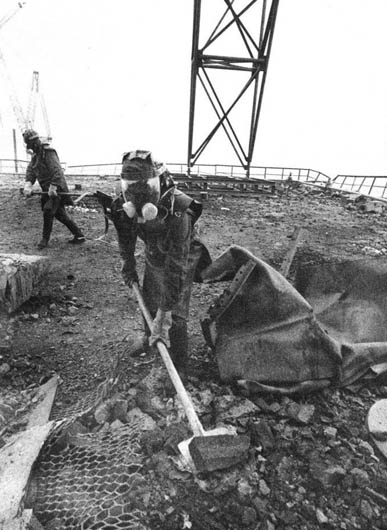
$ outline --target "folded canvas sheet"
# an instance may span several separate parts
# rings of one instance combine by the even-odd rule
[[[202,328],[207,342],[215,351],[221,377],[223,381],[243,380],[248,382],[250,389],[264,390],[276,388],[290,391],[302,383],[311,389],[320,388],[323,381],[341,385],[350,384],[367,373],[371,366],[387,361],[387,261],[364,260],[306,268],[298,271],[295,288],[277,271],[242,247],[232,246],[202,273],[204,281],[209,282],[232,279],[230,284],[210,308],[202,322]]]

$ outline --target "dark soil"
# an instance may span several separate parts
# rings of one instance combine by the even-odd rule
[[[375,400],[387,396],[385,381],[355,389],[329,389],[310,395],[290,398],[266,395],[254,399],[255,409],[228,421],[252,439],[249,461],[226,471],[197,477],[177,471],[172,462],[177,440],[166,437],[166,421],[156,422],[162,432],[160,444],[143,446],[144,470],[148,494],[142,506],[151,529],[228,529],[243,528],[254,530],[295,529],[387,529],[387,469],[384,458],[372,447],[365,424],[368,409]],[[72,214],[85,232],[88,242],[78,246],[68,245],[69,232],[56,222],[49,247],[40,253],[50,259],[52,267],[40,290],[10,317],[13,336],[12,349],[2,353],[0,364],[8,364],[10,369],[1,379],[3,400],[42,383],[55,373],[61,377],[54,413],[59,416],[68,404],[73,404],[112,373],[119,353],[125,352],[126,345],[142,331],[142,320],[134,298],[122,282],[118,250],[114,228],[103,239],[104,219],[99,208],[79,208]],[[278,269],[286,256],[295,227],[302,226],[307,234],[297,252],[291,270],[290,281],[298,266],[385,254],[387,250],[386,220],[383,215],[361,213],[354,204],[338,196],[329,196],[314,189],[297,188],[285,196],[262,194],[258,198],[214,197],[205,200],[200,226],[201,236],[214,259],[232,244],[243,246]],[[246,404],[246,399],[237,389],[222,385],[218,378],[216,363],[205,343],[200,329],[200,318],[227,285],[222,283],[213,285],[195,284],[191,301],[189,391],[197,397],[208,389],[220,402]],[[42,219],[38,197],[25,200],[19,193],[20,182],[1,181],[0,209],[2,221],[1,253],[38,254],[36,246],[41,234]],[[157,356],[148,354],[135,358],[124,358],[121,365],[120,391],[125,395],[161,364]],[[288,410],[295,404],[314,406],[314,416],[305,423],[294,421]],[[110,192],[117,182],[101,179],[89,179],[81,188]],[[11,423],[2,431],[4,440],[18,428]],[[142,248],[139,244],[138,268],[142,269]],[[203,423],[210,424],[209,414],[202,414]],[[169,397],[164,393],[158,396],[165,401]]]

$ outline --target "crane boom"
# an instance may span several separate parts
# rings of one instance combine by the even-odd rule
[[[8,85],[9,96],[11,103],[20,132],[23,132],[27,128],[27,124],[25,116],[22,108],[17,96],[11,77],[10,77],[5,59],[0,48],[0,70],[2,70],[2,73],[7,85]]]
[[[17,7],[16,7],[12,9],[5,15],[0,19],[0,28],[1,30],[2,26],[10,20],[26,3],[25,1],[19,1]]]
[[[6,62],[4,55],[0,48],[0,70],[2,70],[3,76],[8,86],[9,94],[10,99],[17,123],[20,130],[22,132],[26,129],[27,125],[26,119],[11,78],[9,74]],[[12,9],[0,19],[0,29],[25,5],[26,1],[19,1],[16,7]]]
[[[39,72],[33,70],[32,82],[27,111],[26,120],[28,128],[33,128],[34,126],[38,93],[39,95]]]
[[[47,139],[48,142],[51,142],[52,139],[50,126],[48,118],[48,115],[43,95],[41,92],[40,96],[41,108],[46,131]]]

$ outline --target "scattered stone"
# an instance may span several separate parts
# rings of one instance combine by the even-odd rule
[[[351,475],[356,486],[360,487],[364,487],[370,484],[370,480],[368,473],[365,470],[358,468],[353,468],[350,472]]]
[[[123,427],[124,423],[117,419],[111,423],[111,429],[113,430],[117,430]]]
[[[253,507],[246,507],[243,509],[242,516],[242,525],[245,526],[249,526],[256,522],[257,518],[257,514]]]
[[[302,405],[296,417],[296,418],[299,422],[303,424],[307,424],[311,421],[315,411],[315,409],[314,405]]]
[[[261,479],[259,482],[259,490],[262,495],[267,496],[271,493],[271,491],[269,487],[267,485],[265,481],[266,480]]]
[[[124,399],[116,399],[114,402],[112,409],[112,416],[113,418],[121,421],[121,422],[126,423],[127,421],[128,402]]]
[[[143,412],[140,408],[137,407],[130,410],[126,415],[126,422],[130,424],[130,423],[135,422],[139,422],[141,426],[141,430],[145,431],[150,430],[154,430],[157,426],[155,421],[147,414]]]
[[[2,376],[8,373],[11,369],[10,365],[7,363],[2,363],[0,366],[0,376]]]
[[[269,410],[274,413],[278,413],[281,409],[282,407],[278,402],[274,402],[268,406],[268,410]]]
[[[235,469],[230,470],[226,470],[222,472],[222,476],[219,483],[214,490],[214,492],[217,496],[221,496],[232,491],[236,489],[238,482],[240,479],[240,472]]]
[[[360,440],[358,445],[360,450],[362,450],[363,449],[365,453],[370,455],[373,456],[375,455],[375,452],[373,448],[370,443],[366,442],[367,441]]]
[[[164,437],[163,433],[160,428],[156,426],[154,430],[147,430],[142,433],[140,439],[140,444],[144,451],[147,455],[151,455],[161,450],[164,444]]]
[[[264,420],[258,420],[260,421],[253,422],[249,425],[250,431],[252,438],[252,443],[255,445],[261,445],[264,450],[268,450],[272,449],[275,445],[275,438],[271,429],[270,425]]]
[[[67,327],[75,325],[76,321],[75,317],[71,316],[63,316],[61,320],[62,324]]]
[[[243,478],[238,481],[237,487],[237,491],[239,499],[242,503],[245,503],[246,501],[250,501],[254,493],[254,490],[249,483],[245,478]]]
[[[267,512],[267,500],[257,496],[252,499],[252,503],[255,509],[262,518]]]
[[[329,520],[327,516],[325,515],[321,509],[317,508],[316,511],[316,517],[319,524],[327,524]]]
[[[370,521],[372,520],[374,515],[374,511],[370,503],[365,499],[361,499],[359,508],[360,512],[361,515],[366,519]]]
[[[253,413],[257,412],[257,408],[253,402],[247,399],[238,404],[234,406],[233,406],[227,411],[226,415],[227,417],[231,417],[236,420],[242,417],[243,416],[247,416]]]
[[[310,471],[313,478],[318,482],[325,488],[328,488],[339,483],[346,475],[345,469],[340,466],[334,465],[326,467],[323,463],[319,462],[311,462],[310,467]]]
[[[110,402],[102,402],[96,409],[94,414],[95,420],[96,420],[98,424],[102,425],[106,422],[110,422],[111,416],[112,407]]]
[[[337,429],[333,427],[325,427],[324,430],[324,434],[329,437],[334,438],[336,438],[337,433]]]

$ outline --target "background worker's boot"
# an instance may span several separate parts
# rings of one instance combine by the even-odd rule
[[[68,243],[73,244],[80,244],[85,242],[86,240],[85,236],[82,234],[78,234],[80,235],[74,235],[74,237],[72,239],[68,240]]]
[[[44,209],[43,212],[43,227],[42,238],[40,242],[38,243],[37,248],[40,250],[46,248],[48,245],[49,240],[52,232],[53,224],[54,217],[53,216],[51,210]]]
[[[48,239],[43,237],[37,245],[37,247],[40,251],[48,246]]]

